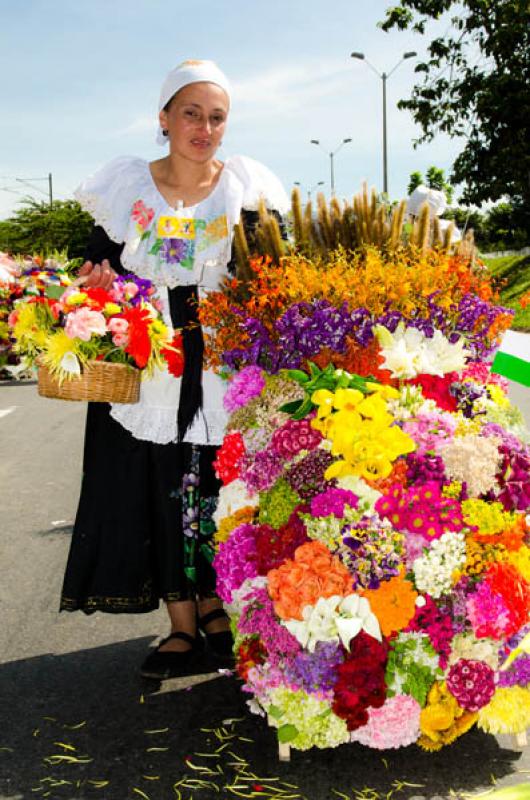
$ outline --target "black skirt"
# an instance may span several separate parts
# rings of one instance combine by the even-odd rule
[[[214,551],[212,539],[215,528],[212,518],[216,505],[220,484],[213,469],[216,447],[181,443],[158,444],[136,439],[111,417],[109,404],[90,403],[88,408],[81,493],[66,570],[60,606],[61,610],[92,612],[134,613],[147,612],[157,609],[160,600],[177,601],[215,596],[215,575],[212,565]]]

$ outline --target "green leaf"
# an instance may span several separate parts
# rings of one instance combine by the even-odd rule
[[[291,414],[295,413],[302,405],[304,401],[302,400],[296,400],[287,403],[281,406],[279,410],[284,413]]]
[[[149,238],[151,234],[151,231],[147,230],[145,231],[144,231],[141,237],[141,241],[143,241]]]
[[[272,717],[276,719],[278,719],[282,717],[284,713],[280,708],[274,705],[271,705],[268,710],[268,714]]]
[[[157,255],[159,252],[163,244],[163,238],[158,238],[160,239],[156,239],[153,245],[149,251],[150,256],[151,255]]]
[[[300,420],[304,418],[311,411],[314,406],[310,398],[306,398],[302,403],[300,407],[297,412],[292,415],[292,418],[296,420]]]
[[[59,299],[62,295],[67,287],[56,285],[51,284],[47,286],[45,290],[45,296],[51,299]]]
[[[304,371],[296,369],[288,369],[288,377],[300,383],[307,383],[309,380],[309,376]]]
[[[297,737],[299,733],[298,729],[294,725],[290,724],[285,724],[278,729],[278,741],[283,744],[293,741]]]

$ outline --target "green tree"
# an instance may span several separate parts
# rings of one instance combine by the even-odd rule
[[[419,171],[413,171],[410,175],[407,190],[408,195],[411,195],[416,188],[423,183],[423,174]]]
[[[427,58],[416,65],[415,71],[421,79],[413,88],[410,98],[400,101],[399,107],[410,110],[422,132],[416,144],[432,140],[439,131],[454,137],[462,137],[465,143],[453,166],[452,182],[464,185],[463,201],[478,205],[487,200],[497,201],[507,196],[512,204],[517,226],[530,229],[530,91],[530,5],[527,0],[400,0],[399,4],[389,8],[381,27],[385,30],[410,28],[423,36],[429,21],[450,13],[449,30],[429,43]]]
[[[80,205],[75,200],[54,201],[51,207],[47,202],[26,198],[9,219],[0,222],[0,250],[7,250],[15,254],[26,254],[41,253],[47,256],[56,250],[65,251],[70,259],[81,257],[94,222],[88,213],[83,211]]]
[[[427,171],[425,179],[420,171],[415,171],[410,174],[407,190],[409,195],[420,185],[424,184],[433,189],[443,191],[447,198],[448,203],[451,204],[453,197],[453,188],[446,180],[444,170],[431,165]]]

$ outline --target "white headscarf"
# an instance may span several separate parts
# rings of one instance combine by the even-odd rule
[[[190,84],[198,82],[210,82],[219,86],[227,93],[230,102],[231,91],[228,79],[212,60],[186,60],[169,72],[164,81],[161,89],[158,107],[159,112],[163,109],[176,92]],[[160,125],[157,134],[157,144],[162,145],[168,144],[169,138],[163,135]]]

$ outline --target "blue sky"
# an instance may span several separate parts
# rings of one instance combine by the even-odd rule
[[[0,93],[0,186],[25,191],[12,177],[33,178],[53,173],[54,196],[67,199],[83,177],[114,156],[131,153],[152,160],[164,154],[154,141],[159,88],[167,71],[186,58],[212,58],[225,70],[234,87],[233,106],[220,158],[241,153],[261,160],[277,173],[288,190],[296,180],[306,189],[324,179],[329,194],[329,157],[309,141],[318,138],[329,153],[345,138],[353,138],[335,157],[337,195],[352,196],[364,180],[382,190],[382,82],[361,62],[350,58],[351,51],[361,50],[380,71],[389,71],[407,49],[423,53],[429,38],[406,33],[385,33],[376,27],[392,0],[197,0],[26,0],[22,7],[17,3],[3,3],[0,36],[0,67],[3,78]],[[392,197],[403,197],[411,170],[424,170],[432,163],[448,169],[458,151],[459,143],[442,137],[414,151],[411,143],[418,133],[408,113],[396,109],[397,100],[407,95],[413,82],[413,60],[405,61],[388,81],[389,184]],[[20,196],[1,190],[0,218],[7,216]]]

